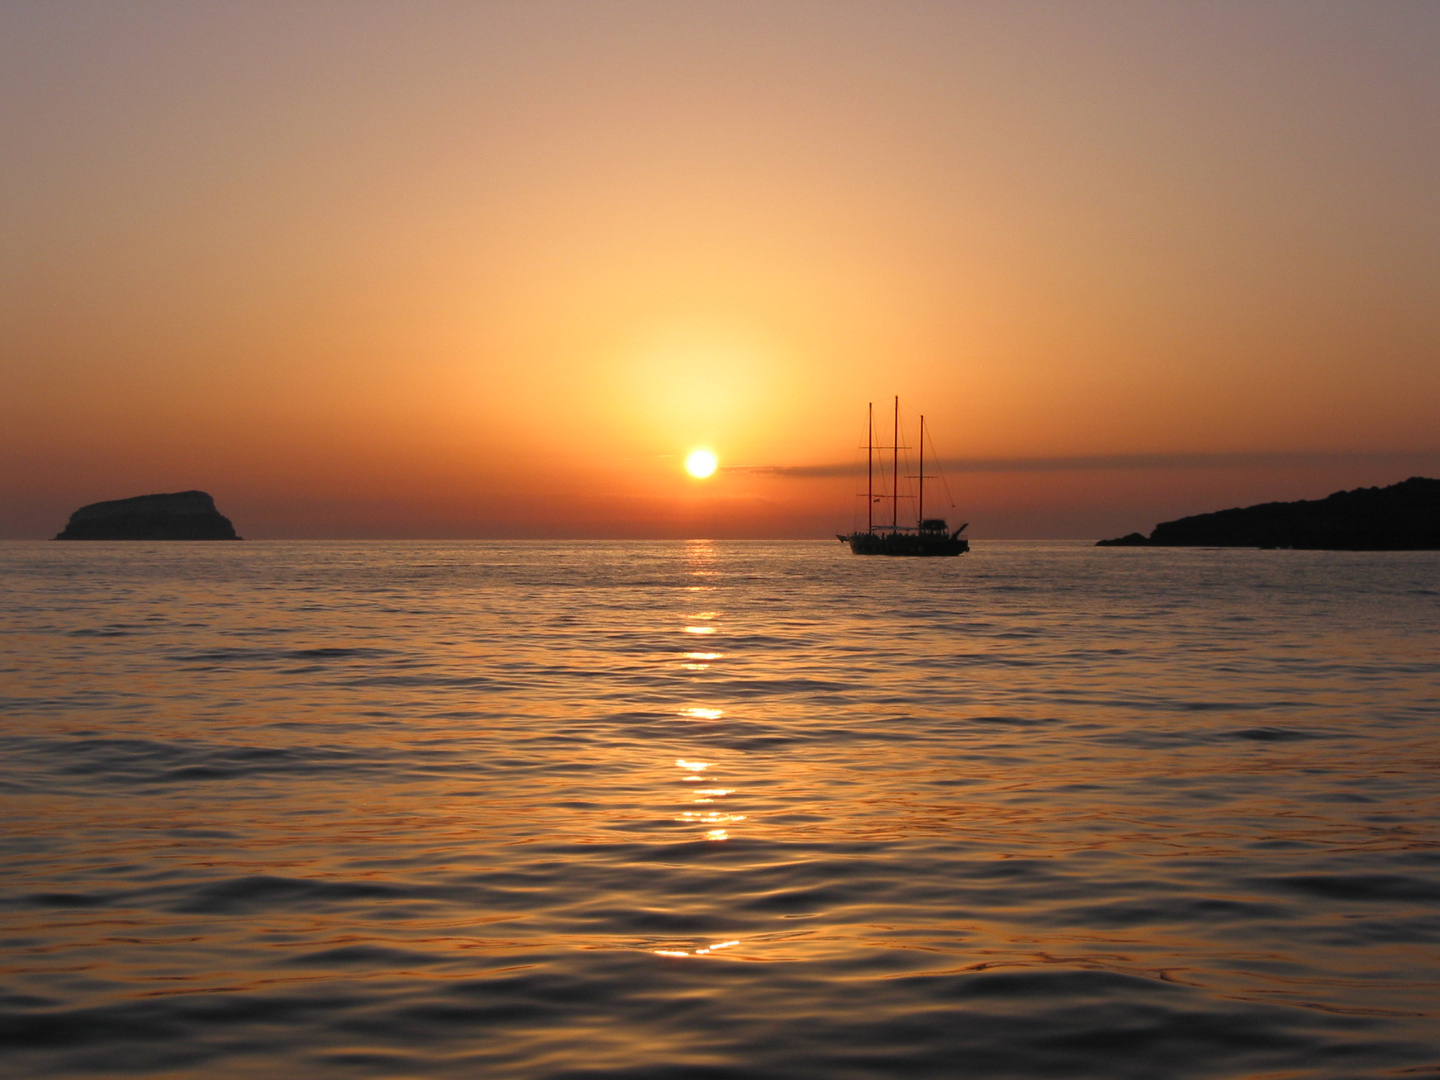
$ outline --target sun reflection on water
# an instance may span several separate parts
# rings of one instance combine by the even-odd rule
[[[706,826],[705,840],[716,841],[729,839],[729,830],[724,827],[746,820],[746,815],[729,813],[711,809],[698,810],[683,810],[673,819],[678,823],[688,825]],[[677,758],[675,765],[687,773],[681,777],[682,782],[691,783],[703,782],[706,778],[704,772],[714,763]],[[733,788],[710,787],[691,789],[691,805],[711,805],[718,798],[723,798],[733,793]]]
[[[688,824],[695,824],[716,825],[722,823],[731,823],[745,820],[745,815],[731,814],[713,811],[684,811],[677,816],[676,821]]]
[[[681,655],[686,662],[681,664],[682,670],[699,671],[709,670],[712,661],[722,659],[724,654],[716,652],[686,652]]]
[[[729,948],[741,944],[740,940],[736,939],[728,941],[715,943],[709,946],[693,950],[663,949],[652,950],[656,955],[675,957],[701,957],[713,954],[723,949]]]
[[[733,788],[712,786],[691,789],[689,804],[708,808],[681,810],[674,819],[679,824],[704,827],[703,838],[708,841],[723,841],[730,838],[729,825],[745,820],[745,815],[726,813],[707,807],[734,792]],[[681,632],[687,635],[713,635],[718,633],[723,610],[711,609],[687,612],[682,617]],[[687,569],[692,576],[712,576],[715,552],[709,541],[693,541],[686,545]],[[674,765],[685,773],[680,778],[682,783],[698,784],[706,780],[705,771],[713,764],[708,761],[677,758]],[[684,651],[682,670],[701,672],[708,670],[712,662],[725,658],[721,652]],[[680,715],[689,719],[718,720],[724,715],[724,709],[696,706],[681,709]],[[656,950],[663,955],[700,955],[736,942],[729,942],[692,952]],[[714,585],[692,585],[687,587],[690,591],[715,591]]]

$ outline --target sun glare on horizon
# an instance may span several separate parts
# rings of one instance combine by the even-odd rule
[[[718,460],[715,454],[707,450],[699,449],[689,454],[685,462],[685,467],[690,476],[700,479],[709,477],[717,470]]]

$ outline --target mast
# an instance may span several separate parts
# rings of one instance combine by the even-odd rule
[[[894,411],[894,435],[892,447],[892,532],[898,531],[898,435],[899,415],[898,394],[895,398]]]
[[[923,458],[925,438],[924,423],[924,417],[921,413],[919,424],[919,454],[917,516],[917,532],[923,525],[923,511],[924,467]]]
[[[873,428],[873,403],[868,404],[867,449],[867,533],[873,532],[873,441],[874,437]]]

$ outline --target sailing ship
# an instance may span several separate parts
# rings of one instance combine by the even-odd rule
[[[853,553],[859,555],[922,556],[955,556],[969,551],[969,540],[961,536],[968,523],[950,532],[945,519],[924,517],[924,455],[925,437],[924,416],[920,417],[918,488],[915,526],[899,525],[899,456],[900,445],[899,400],[897,395],[894,408],[894,431],[892,441],[891,481],[889,494],[877,496],[875,492],[875,452],[886,448],[875,446],[873,404],[869,404],[869,421],[867,433],[867,527],[865,531],[836,536],[843,543],[848,543]],[[875,523],[874,505],[886,499],[891,502],[891,520],[888,525]]]

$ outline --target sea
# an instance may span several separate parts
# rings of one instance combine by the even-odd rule
[[[0,544],[0,1077],[874,1080],[878,1078],[1440,1078],[1440,554],[1097,548],[1075,542],[981,542],[959,559],[860,558],[835,542],[324,542]]]

